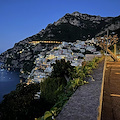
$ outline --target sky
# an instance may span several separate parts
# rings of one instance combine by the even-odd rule
[[[48,24],[53,23],[62,17],[67,13],[71,13],[70,14],[76,11],[81,12],[79,13],[84,13],[92,15],[99,15],[103,17],[109,17],[107,16],[114,17],[120,15],[120,0],[0,0],[0,53],[5,51],[8,49],[12,48],[14,45],[16,43],[22,40],[35,34],[36,34],[43,29],[45,29]]]

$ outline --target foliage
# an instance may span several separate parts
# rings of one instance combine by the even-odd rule
[[[65,19],[69,22],[65,23],[62,23],[56,26],[57,25],[51,24],[46,27],[46,30],[45,32],[42,37],[38,34],[34,36],[32,36],[32,39],[43,40],[51,40],[66,41],[72,41],[72,42],[80,39],[81,40],[86,40],[88,37],[89,39],[88,34],[89,36],[90,34],[90,39],[94,37],[95,37],[96,34],[100,32],[104,25],[105,26],[107,24],[103,19],[102,21],[101,19],[100,24],[94,23],[92,21],[81,19],[80,20],[81,25],[85,24],[87,26],[83,27],[83,26],[72,25],[69,21],[73,19],[73,20],[75,19],[79,19],[74,16],[70,15],[65,15],[64,18],[65,16],[64,20]],[[55,35],[53,36],[48,36],[49,32],[48,30],[47,32],[47,29],[50,29],[51,30],[51,34]]]
[[[71,74],[74,69],[73,65],[72,67],[70,61],[65,62],[65,59],[60,59],[62,60],[56,60],[56,64],[52,64],[53,68],[53,70],[51,74],[51,76],[56,77],[65,77],[65,74],[67,77],[71,77]]]
[[[43,98],[51,104],[55,104],[57,97],[57,92],[56,92],[61,85],[66,85],[64,83],[65,79],[63,78],[59,78],[61,77],[53,78],[50,77],[46,78],[43,82],[42,81],[40,85],[41,87],[41,97]]]
[[[41,86],[41,97],[43,98],[51,104],[55,104],[58,98],[58,95],[65,90],[62,89],[67,85],[67,81],[65,76],[69,77],[68,80],[71,76],[72,78],[72,71],[74,71],[74,66],[73,68],[68,60],[66,63],[64,59],[61,60],[56,60],[56,64],[52,64],[53,68],[53,70],[51,74],[51,76],[50,76],[43,81],[40,86]]]
[[[84,63],[86,64],[82,66],[82,69],[85,75],[87,75],[91,73],[92,71],[92,69],[94,69],[98,66],[98,62],[102,60],[100,59],[104,59],[102,58],[95,57],[95,58],[92,59],[94,60]]]
[[[79,86],[84,84],[84,83],[83,79],[79,78],[75,78],[75,79],[70,81],[71,83],[69,87],[70,90],[75,91]]]
[[[50,120],[52,116],[52,113],[48,111],[46,111],[44,115],[44,120]]]
[[[4,96],[4,100],[3,101],[0,105],[0,119],[5,120],[16,120],[14,119],[21,120],[34,120],[35,117],[38,120],[54,120],[54,119],[59,113],[62,109],[62,108],[66,103],[77,88],[82,85],[86,83],[88,83],[83,79],[87,76],[89,76],[92,71],[93,68],[94,70],[97,66],[97,64],[104,58],[95,58],[91,61],[87,62],[84,61],[82,65],[83,66],[72,67],[70,64],[70,62],[65,62],[65,60],[56,61],[56,64],[53,64],[53,71],[51,75],[42,82],[40,83],[42,84],[32,84],[28,85],[24,84],[18,84],[16,90]],[[34,100],[34,94],[40,90],[41,88],[41,93],[40,100]],[[65,78],[65,74],[68,78],[69,76],[69,81],[67,82]],[[40,116],[42,116],[41,118],[37,118]]]
[[[11,65],[11,63],[13,59],[14,58],[7,58],[6,64],[9,65]]]
[[[14,53],[14,57],[17,59],[20,59],[20,53],[19,55],[16,51],[16,53]]]
[[[85,75],[82,69],[82,67],[78,66],[77,65],[74,69],[74,73],[73,71],[72,76],[74,78],[76,78],[81,77],[79,78],[84,79]]]
[[[28,72],[26,71],[30,72],[32,72],[30,71],[34,68],[35,64],[34,66],[34,60],[32,61],[30,60],[28,61],[29,60],[25,61],[23,67],[23,71]]]
[[[4,99],[0,105],[0,111],[1,115],[0,116],[0,120],[17,120],[15,119],[20,120],[34,120],[35,117],[39,117],[39,116],[43,115],[44,112],[52,106],[49,106],[49,104],[47,104],[45,100],[41,99],[42,100],[34,100],[34,94],[40,90],[40,85],[38,84],[32,84],[28,85],[24,84],[18,84],[16,90],[4,96]]]
[[[62,109],[62,108],[69,99],[74,92],[79,86],[84,84],[89,82],[84,81],[84,78],[87,76],[91,76],[89,75],[92,71],[92,69],[96,68],[99,62],[103,60],[103,56],[102,58],[98,58],[96,57],[91,61],[87,62],[83,62],[85,63],[81,66],[83,67],[80,67],[78,66],[74,68],[74,70],[71,75],[72,79],[68,82],[67,81],[67,85],[63,87],[64,86],[59,86],[57,90],[56,89],[57,97],[56,102],[54,106],[51,108],[49,112],[50,116],[46,117],[47,118],[50,120],[52,120],[52,116],[53,118],[57,116]],[[43,115],[41,120],[45,120]]]

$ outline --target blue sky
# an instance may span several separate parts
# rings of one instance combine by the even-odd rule
[[[0,52],[2,52],[8,49],[13,47],[15,43],[20,41],[37,33],[43,29],[50,23],[52,23],[56,21],[67,13],[72,13],[76,11],[80,12],[81,13],[86,13],[92,15],[99,15],[103,17],[112,16],[114,17],[120,15],[120,0],[0,0]]]

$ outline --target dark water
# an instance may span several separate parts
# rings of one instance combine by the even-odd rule
[[[0,103],[3,99],[3,96],[6,94],[10,93],[11,91],[16,89],[16,85],[20,82],[19,73],[20,72],[14,71],[10,71],[3,69],[0,68]]]

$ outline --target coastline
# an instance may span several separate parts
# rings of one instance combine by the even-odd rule
[[[20,83],[21,82],[25,82],[28,76],[27,74],[21,73],[20,74],[20,69],[19,68],[15,68],[10,66],[5,66],[4,62],[1,62],[0,60],[0,69],[4,70],[3,69],[10,71],[19,72]]]
[[[14,70],[1,69],[0,67],[0,104],[2,102],[3,98],[4,95],[7,94],[16,89],[16,86],[19,82],[20,84],[19,72],[17,69],[16,71]]]

